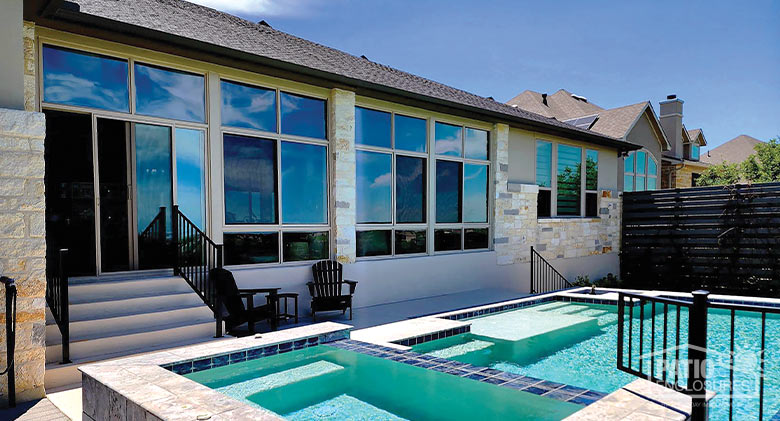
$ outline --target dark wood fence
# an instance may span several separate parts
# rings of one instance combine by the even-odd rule
[[[780,297],[780,183],[676,189],[623,193],[621,276],[627,287],[688,291],[704,288],[713,292]]]

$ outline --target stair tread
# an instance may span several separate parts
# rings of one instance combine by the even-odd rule
[[[82,317],[71,317],[70,323],[75,323],[95,321],[119,318],[136,316],[140,316],[146,314],[152,314],[191,309],[202,307],[208,308],[202,301],[197,303],[182,304],[149,310],[143,309],[134,311],[131,309],[128,313],[121,312],[113,314],[110,314],[104,317],[90,317],[86,318]],[[47,318],[46,324],[47,326],[56,325],[56,321]]]
[[[138,334],[156,332],[173,329],[191,327],[207,324],[215,324],[214,317],[199,317],[189,320],[152,326],[146,325],[136,326],[131,329],[125,329],[121,331],[98,335],[94,334],[81,336],[71,335],[70,343],[111,338],[133,335]],[[46,347],[57,345],[61,345],[61,337],[57,336],[50,341],[47,340]]]

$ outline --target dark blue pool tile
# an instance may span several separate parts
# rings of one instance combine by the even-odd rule
[[[504,379],[506,381],[512,381],[523,378],[525,376],[518,374],[506,372],[501,371],[501,372],[494,376],[496,377]]]
[[[466,376],[465,377],[469,379],[481,381],[486,378],[489,377],[482,374],[477,373],[473,373]]]
[[[550,391],[547,389],[541,388],[534,386],[529,386],[523,389],[523,391],[524,391],[538,395],[542,395]]]
[[[482,380],[481,379],[482,382],[496,385],[501,384],[506,382],[505,380],[495,377],[489,377]]]
[[[429,362],[430,361],[421,361],[412,365],[422,368],[430,368],[436,366],[437,364]]]
[[[600,399],[606,396],[607,394],[593,390],[589,390],[585,392],[580,395],[586,397],[588,398],[599,399]]]
[[[564,392],[574,395],[578,395],[588,391],[587,389],[569,385],[565,385],[559,389],[557,390]]]
[[[287,342],[279,344],[279,351],[282,352],[286,352],[291,350],[292,348],[292,343],[290,342]]]
[[[566,401],[568,402],[586,406],[589,405],[598,400],[597,398],[593,398],[587,397],[583,395],[580,395]]]
[[[513,380],[505,385],[513,388],[522,389],[539,383],[543,381],[532,377],[522,377]]]
[[[440,372],[447,372],[452,369],[451,367],[444,365],[438,365],[431,368],[432,370]]]
[[[174,364],[172,367],[172,371],[177,374],[181,375],[186,374],[188,374],[192,372],[192,363],[190,360],[189,362],[185,362]]]
[[[272,346],[267,346],[263,348],[263,355],[266,356],[274,355],[278,353],[279,347],[278,345],[270,345]]]
[[[392,356],[388,359],[395,361],[401,361],[406,359],[406,357],[402,355],[394,355],[396,356]]]
[[[214,368],[224,366],[229,364],[229,355],[218,355],[220,356],[216,356],[212,357],[212,368]]]
[[[263,357],[263,348],[261,347],[262,348],[257,348],[251,349],[246,351],[246,359],[248,360],[252,360]]]
[[[562,401],[568,401],[578,395],[571,393],[562,388],[558,388],[560,389],[553,390],[542,395],[545,397]]]
[[[169,371],[172,371],[172,364],[165,364],[167,365],[162,365],[161,367]]]
[[[211,356],[207,358],[200,359],[192,362],[192,368],[193,372],[201,371],[203,370],[210,369],[212,366],[212,361]]]
[[[307,343],[309,346],[316,345],[317,345],[319,341],[318,337],[311,337],[307,339]]]
[[[305,339],[301,339],[293,342],[293,348],[297,350],[297,349],[301,349],[305,347],[306,345],[307,340]]]
[[[446,373],[451,374],[458,376],[463,376],[470,373],[471,372],[463,370],[456,368],[450,368],[449,370],[445,371]]]
[[[437,358],[429,355],[428,355],[423,354],[416,357],[423,360],[433,360]]]
[[[479,373],[491,376],[494,376],[503,373],[502,371],[490,368],[485,368],[479,371],[481,372]]]
[[[231,364],[242,362],[246,361],[246,351],[238,351],[240,352],[231,353],[229,357],[230,363]]]

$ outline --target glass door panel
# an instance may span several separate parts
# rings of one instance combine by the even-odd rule
[[[172,184],[172,147],[170,127],[142,124],[134,124],[136,187],[136,210],[138,241],[138,268],[143,269],[172,267],[172,256],[170,244],[171,234]]]
[[[130,177],[128,135],[128,128],[127,123],[122,121],[97,118],[97,134],[99,197],[99,219],[101,272],[125,271],[132,269],[133,261],[133,254],[130,233],[132,228],[130,216],[131,212]]]
[[[201,130],[176,128],[175,133],[176,177],[176,198],[181,212],[199,228],[205,232],[204,223],[206,219],[205,210],[205,133]]]

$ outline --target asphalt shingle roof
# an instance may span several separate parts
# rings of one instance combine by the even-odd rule
[[[268,26],[248,21],[210,8],[179,0],[70,0],[79,7],[78,12],[58,10],[55,18],[74,20],[78,17],[91,16],[180,37],[243,53],[247,53],[270,60],[345,78],[375,86],[386,87],[435,101],[471,107],[536,125],[540,124],[574,134],[580,133],[589,135],[586,139],[595,140],[594,135],[608,144],[617,140],[574,127],[554,119],[505,104],[359,57],[276,30]]]
[[[748,135],[742,134],[732,139],[713,149],[701,154],[701,161],[713,164],[718,164],[723,162],[732,163],[738,163],[742,162],[755,152],[755,146],[763,142]]]

